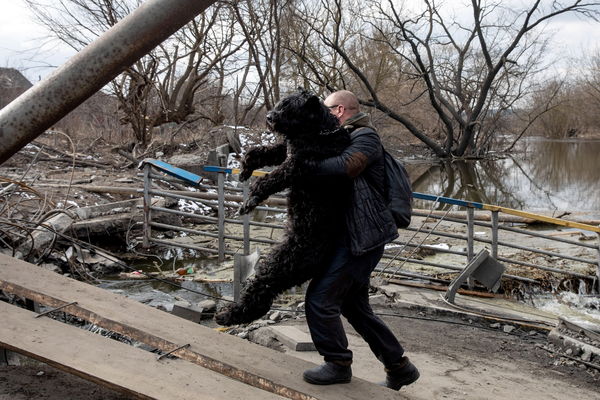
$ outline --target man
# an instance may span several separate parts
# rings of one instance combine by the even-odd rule
[[[327,159],[312,165],[316,175],[336,175],[353,180],[352,202],[346,213],[346,225],[340,228],[341,234],[332,253],[331,260],[320,275],[316,276],[309,284],[306,295],[306,314],[308,326],[315,346],[324,359],[324,364],[304,372],[304,379],[310,383],[323,385],[350,382],[352,374],[351,368],[352,358],[340,316],[344,316],[369,345],[371,350],[384,365],[387,372],[385,386],[396,390],[417,380],[419,376],[418,370],[404,355],[404,350],[388,327],[373,312],[369,304],[368,293],[370,275],[383,255],[384,245],[399,236],[392,216],[383,199],[384,187],[384,168],[383,149],[378,135],[372,126],[367,115],[359,111],[359,102],[353,93],[345,90],[334,92],[323,102],[339,120],[340,125],[351,131],[351,144],[340,156]]]

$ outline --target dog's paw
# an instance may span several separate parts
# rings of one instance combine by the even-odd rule
[[[245,182],[246,181],[252,176],[253,170],[251,169],[243,168],[241,172],[240,171],[239,179],[241,182]]]
[[[248,198],[240,208],[239,210],[239,214],[242,215],[248,214],[258,206],[259,202],[258,198],[252,196],[252,197]]]
[[[232,313],[229,307],[225,307],[216,312],[214,318],[216,323],[222,326],[228,326],[232,325],[231,320]]]

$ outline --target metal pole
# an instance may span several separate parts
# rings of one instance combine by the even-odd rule
[[[495,259],[497,259],[498,255],[498,244],[499,222],[499,212],[497,211],[492,211],[492,251],[491,256]]]
[[[218,262],[221,263],[224,261],[225,253],[225,246],[224,239],[225,234],[224,229],[225,218],[224,197],[224,190],[225,172],[218,172],[218,237],[218,251],[219,249],[218,258]]]
[[[233,288],[234,302],[238,302],[240,298],[241,290],[242,270],[242,266],[244,259],[242,255],[236,254],[234,257],[234,267]]]
[[[597,233],[598,239],[598,262],[596,270],[596,283],[597,293],[600,294],[600,233]]]
[[[150,193],[151,185],[152,181],[150,176],[151,172],[151,164],[144,164],[144,179],[143,202],[144,215],[143,238],[143,247],[147,249],[150,245],[151,233],[151,197]]]
[[[468,219],[467,224],[467,258],[469,262],[473,259],[474,255],[474,208],[469,207],[467,210],[467,215]]]
[[[250,215],[246,213],[243,217],[243,241],[244,255],[249,255],[250,251]],[[249,183],[247,180],[243,185],[243,202],[247,201],[249,194]]]
[[[467,210],[467,218],[468,216],[467,225],[467,267],[474,258],[474,208],[469,207]],[[468,288],[472,289],[474,287],[475,283],[474,279],[470,275],[467,279]]]
[[[212,0],[148,0],[128,16],[118,23],[73,57],[50,76],[30,89],[0,111],[0,165],[19,150],[57,122],[117,76],[125,69],[166,39],[216,1]]]

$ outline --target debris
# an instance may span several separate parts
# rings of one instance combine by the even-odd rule
[[[41,267],[46,269],[57,273],[61,273],[62,271],[57,265],[49,263],[44,263],[40,265]]]
[[[271,313],[269,317],[269,320],[278,322],[279,321],[282,319],[282,315],[279,311],[275,311]]]
[[[150,277],[146,274],[144,274],[142,270],[136,270],[138,271],[128,272],[122,272],[119,274],[119,278],[122,279],[141,279],[139,280],[145,279],[149,279]]]
[[[40,223],[39,225],[48,227],[48,229],[40,229],[36,230],[31,233],[31,238],[29,238],[17,248],[25,255],[31,251],[42,251],[48,248],[55,239],[57,235],[53,232],[64,233],[72,224],[75,217],[70,212],[64,211],[60,211],[48,219]]]
[[[114,182],[119,183],[132,183],[136,182],[131,178],[126,177],[122,178],[119,178],[114,181]]]
[[[177,274],[182,276],[185,275],[189,275],[194,273],[195,271],[193,267],[189,267],[185,268],[180,268],[175,271]]]
[[[277,340],[285,345],[292,350],[297,351],[317,351],[309,335],[293,326],[276,325],[269,328]]]
[[[213,300],[204,300],[200,302],[199,302],[197,306],[204,311],[202,312],[204,313],[214,313],[216,310],[217,306],[215,301]]]
[[[212,318],[216,309],[216,303],[210,300],[206,300],[197,304],[198,305],[193,305],[186,301],[179,301],[174,304],[171,313],[185,319],[198,323],[204,319]]]
[[[504,325],[503,327],[503,331],[506,333],[510,333],[514,331],[516,328],[515,326],[509,325]]]
[[[372,305],[385,305],[387,302],[387,297],[383,294],[376,294],[378,295],[370,296],[369,299],[369,303]],[[303,305],[304,307],[304,303],[300,303]],[[299,304],[298,307],[300,306]]]
[[[445,243],[440,243],[438,244],[429,245],[428,247],[433,248],[434,248],[445,250],[449,250],[451,246]]]
[[[589,241],[597,239],[597,236],[595,235],[587,235],[583,232],[580,232],[580,236],[579,236],[578,240],[583,241]]]

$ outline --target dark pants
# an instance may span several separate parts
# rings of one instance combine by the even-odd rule
[[[368,344],[375,355],[386,367],[400,363],[404,352],[398,341],[383,321],[374,314],[369,304],[368,296],[369,280],[371,273],[383,255],[384,245],[361,256],[353,256],[347,246],[341,245],[335,249],[331,261],[322,274],[314,278],[309,284],[306,295],[306,314],[308,326],[315,346],[326,361],[351,362],[352,356],[340,316],[342,314]]]

